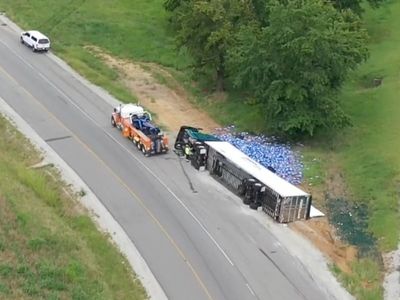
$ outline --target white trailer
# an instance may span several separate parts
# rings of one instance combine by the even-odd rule
[[[261,206],[264,211],[279,222],[286,223],[303,219],[308,219],[310,215],[312,196],[283,179],[252,159],[228,142],[218,141],[209,141],[205,143],[208,149],[207,162],[207,168],[214,177],[221,181],[232,190],[244,198],[244,202],[254,208]]]

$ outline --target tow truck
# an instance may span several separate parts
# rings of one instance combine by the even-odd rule
[[[159,127],[155,126],[152,122],[151,114],[143,109],[144,108],[136,104],[128,104],[122,105],[122,104],[116,107],[115,107],[111,116],[111,125],[121,130],[124,137],[129,138],[140,151],[146,156],[157,154],[165,153],[169,151],[168,142],[168,138]]]

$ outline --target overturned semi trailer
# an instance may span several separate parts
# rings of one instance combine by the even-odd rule
[[[209,169],[210,174],[242,198],[244,203],[255,209],[261,206],[263,211],[281,223],[286,223],[298,220],[309,219],[312,199],[311,196],[295,186],[291,184],[252,159],[228,142],[218,141],[205,141],[205,147],[207,148],[206,169]]]

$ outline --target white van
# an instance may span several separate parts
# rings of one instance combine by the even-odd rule
[[[21,33],[20,42],[32,48],[33,51],[48,51],[50,48],[50,39],[38,31],[27,31]]]

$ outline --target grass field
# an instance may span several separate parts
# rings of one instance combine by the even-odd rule
[[[167,26],[166,14],[162,8],[163,0],[120,0],[116,1],[104,0],[59,0],[55,1],[51,0],[32,1],[22,0],[0,0],[1,8],[24,28],[37,28],[43,31],[52,39],[54,48],[59,52],[67,52],[75,48],[81,48],[85,45],[97,45],[115,55],[136,60],[156,62],[166,66],[170,66],[179,69],[187,65],[187,61],[176,54],[173,38],[166,34]]]
[[[177,55],[173,39],[167,32],[168,24],[165,12],[162,7],[163,0],[135,0],[120,0],[116,1],[102,0],[45,0],[39,1],[17,0],[0,0],[0,11],[4,11],[23,28],[27,30],[33,28],[40,30],[48,35],[52,41],[52,46],[59,56],[66,60],[69,64],[94,83],[104,87],[116,97],[125,102],[135,100],[135,96],[127,92],[117,79],[118,75],[115,71],[107,67],[98,59],[85,50],[83,46],[96,45],[116,56],[128,58],[138,61],[151,61],[180,70],[188,65],[187,55]]]
[[[371,55],[369,61],[360,68],[358,72],[353,75],[343,94],[343,101],[347,110],[353,119],[354,127],[347,132],[344,137],[345,145],[340,151],[347,180],[355,198],[360,201],[368,203],[370,210],[370,229],[375,235],[382,250],[392,250],[398,245],[400,233],[399,195],[400,181],[400,135],[400,106],[398,101],[399,97],[400,84],[399,80],[400,56],[400,2],[391,0],[391,4],[375,11],[367,10],[366,19],[371,37]],[[382,86],[374,88],[370,86],[374,78],[383,78]]]
[[[399,245],[400,229],[399,195],[400,185],[400,117],[399,93],[400,87],[399,75],[400,62],[400,1],[388,1],[389,3],[377,10],[366,10],[365,19],[371,39],[370,44],[370,59],[352,75],[340,96],[347,112],[351,115],[353,122],[353,127],[346,130],[333,139],[313,144],[312,152],[316,157],[324,158],[334,149],[336,162],[343,168],[345,180],[352,196],[352,200],[367,204],[369,209],[368,229],[377,239],[377,246],[383,252],[395,249]],[[382,269],[380,262],[373,258],[365,258],[353,263],[351,275],[342,273],[336,268],[333,269],[348,290],[359,299],[382,299],[383,293],[380,283],[382,279],[379,275]],[[374,88],[373,80],[383,78],[382,85]],[[313,166],[311,170],[316,171]]]
[[[39,161],[39,156],[21,135],[14,128],[0,116],[0,299],[146,299],[145,291],[128,268],[128,263],[110,242],[106,236],[99,232],[90,219],[83,211],[69,193],[65,192],[52,167],[32,170],[29,166]]]

